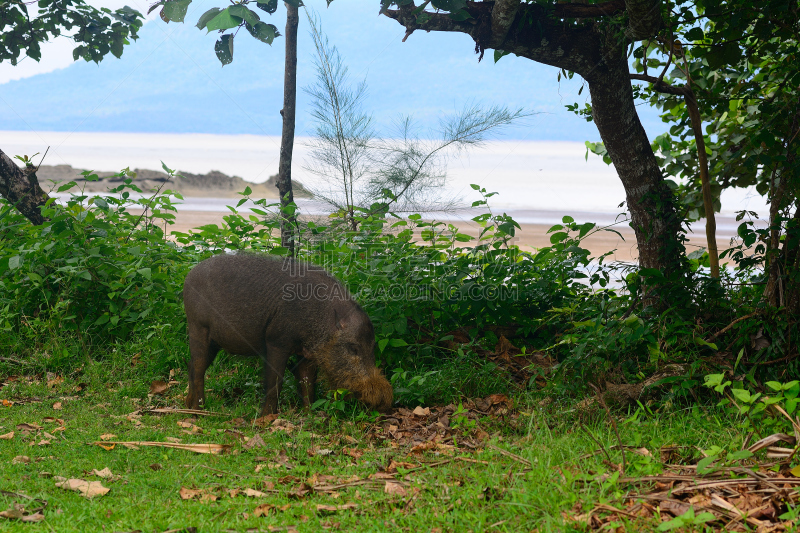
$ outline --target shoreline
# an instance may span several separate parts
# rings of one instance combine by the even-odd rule
[[[634,230],[627,225],[621,224],[613,228],[622,235],[622,237],[611,231],[601,231],[583,240],[583,247],[590,251],[593,258],[612,250],[616,250],[606,261],[636,262],[638,255]],[[550,246],[548,229],[558,222],[544,224],[522,222],[512,242],[526,252]],[[221,224],[224,216],[231,213],[219,211],[196,211],[179,209],[176,215],[175,223],[167,228],[168,233],[173,231],[184,232],[208,224]],[[478,225],[470,220],[441,218],[436,220],[454,225],[463,233],[475,237],[479,234],[480,229]],[[687,253],[701,247],[705,247],[704,227],[698,226],[700,231],[688,234]],[[725,250],[732,235],[718,234],[717,243],[720,250]],[[475,244],[475,240],[465,244]],[[593,213],[575,213],[589,215]]]

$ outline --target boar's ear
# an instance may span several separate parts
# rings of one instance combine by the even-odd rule
[[[336,310],[334,308],[334,319],[337,330],[341,331],[345,329],[347,325],[345,319],[339,317],[339,316]]]

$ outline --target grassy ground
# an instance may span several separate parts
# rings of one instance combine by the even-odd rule
[[[220,416],[157,415],[144,412],[148,407],[179,406],[186,386],[185,370],[173,374],[171,387],[162,395],[147,396],[152,378],[125,358],[103,363],[87,361],[77,373],[61,375],[6,376],[0,398],[0,484],[0,512],[20,503],[30,510],[47,501],[42,522],[28,523],[0,518],[0,529],[7,531],[193,531],[317,531],[324,529],[371,531],[398,529],[409,531],[584,531],[584,525],[564,519],[563,513],[573,516],[600,503],[619,501],[625,493],[608,474],[619,470],[620,453],[611,448],[619,442],[604,413],[580,418],[570,409],[536,397],[515,398],[514,408],[487,416],[461,405],[461,417],[451,417],[447,431],[457,438],[426,450],[386,437],[382,420],[351,406],[337,414],[288,410],[262,427],[254,423],[259,401],[255,387],[247,386],[239,399],[231,395],[230,376],[245,367],[217,364],[209,371],[209,408]],[[620,437],[624,444],[650,450],[652,456],[627,453],[627,476],[660,473],[659,448],[666,445],[725,446],[741,442],[741,435],[706,410],[694,409],[663,414],[640,411],[618,418]],[[156,447],[128,448],[117,443],[111,450],[92,444],[104,438],[111,441],[140,441],[229,444],[229,454],[213,455]],[[111,491],[91,499],[56,486],[59,477],[98,481]],[[658,520],[645,517],[619,526],[641,531],[657,527]],[[393,415],[405,423],[416,419],[404,410]],[[92,473],[108,467],[113,477],[107,480]],[[245,496],[245,489],[259,490],[263,495]],[[253,367],[252,378],[239,378],[246,385],[257,377]],[[598,442],[607,450],[610,460],[599,449]]]

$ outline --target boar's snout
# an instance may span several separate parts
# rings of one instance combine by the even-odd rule
[[[378,368],[373,368],[368,378],[361,383],[361,387],[356,391],[361,401],[367,405],[381,412],[386,412],[391,408],[393,400],[393,390],[391,385]]]

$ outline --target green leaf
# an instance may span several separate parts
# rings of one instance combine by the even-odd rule
[[[785,409],[789,414],[793,414],[797,407],[798,401],[798,399],[787,399],[784,405]]]
[[[393,347],[401,347],[408,346],[408,344],[402,339],[393,339],[389,340],[389,345]]]
[[[233,59],[233,53],[234,49],[233,44],[233,35],[228,34],[223,36],[215,43],[215,50],[217,57],[224,66],[231,63]]]
[[[149,268],[140,268],[142,269],[137,269],[138,274],[139,273],[147,279],[151,279],[151,269]]]
[[[505,51],[496,49],[495,51],[494,49],[494,62],[497,63],[501,58],[510,53]]]
[[[388,344],[389,343],[389,339],[381,339],[378,343],[379,351],[380,349],[381,353],[383,352],[385,348]]]
[[[692,41],[698,41],[704,39],[704,33],[701,27],[694,27],[688,31],[685,35],[685,39]]]
[[[18,254],[14,256],[10,257],[8,261],[10,271],[16,269],[20,266],[21,258]]]
[[[750,451],[745,449],[730,453],[727,458],[732,461],[738,461],[752,457],[753,453]]]
[[[166,22],[183,22],[188,9],[188,7],[192,0],[168,0],[164,5],[161,12],[161,18]]]
[[[792,399],[796,398],[800,392],[800,382],[796,381],[792,381],[783,385],[784,393],[787,398]]]
[[[258,40],[267,44],[271,45],[274,39],[278,34],[276,26],[261,22],[254,25],[246,24],[245,27],[252,36]]]
[[[103,315],[102,315],[96,320],[94,324],[95,326],[102,325],[108,322],[110,318],[109,315],[105,314]]]
[[[715,343],[710,343],[698,337],[695,338],[695,343],[699,345],[708,347],[714,350],[718,350],[718,348]]]
[[[730,389],[735,398],[740,401],[746,403],[750,403],[752,398],[750,392],[744,389]]]
[[[460,9],[462,10],[455,11],[449,14],[449,18],[455,21],[460,22],[468,20],[473,18],[471,14],[465,9]]]
[[[711,455],[713,456],[706,457],[700,460],[697,465],[697,470],[698,474],[705,474],[710,470],[710,466],[713,462],[717,460],[717,455]]]
[[[775,391],[781,391],[782,389],[782,384],[779,382],[773,381],[769,381],[765,383],[770,388]]]
[[[720,373],[721,374],[711,374],[704,376],[704,382],[705,386],[710,387],[714,387],[721,384],[724,378],[724,374]]]
[[[257,2],[256,5],[258,8],[263,10],[270,14],[272,14],[276,12],[278,5],[278,0],[269,0],[265,2]]]
[[[210,32],[215,30],[224,31],[231,28],[237,27],[243,23],[243,18],[234,16],[230,12],[231,8],[226,8],[208,22],[205,28]]]
[[[434,8],[447,11],[454,11],[464,9],[467,5],[467,0],[431,0],[431,4]]]
[[[246,23],[251,25],[255,25],[259,23],[260,19],[257,14],[245,6],[240,4],[236,4],[227,8],[231,16],[241,18]]]
[[[210,21],[214,18],[222,11],[221,8],[215,7],[205,12],[199,19],[196,27],[201,30],[205,28],[209,21]]]

